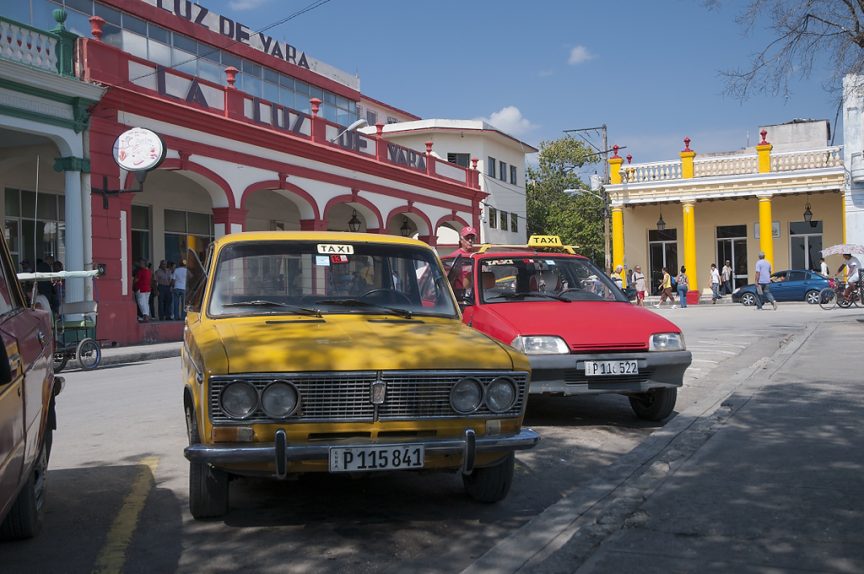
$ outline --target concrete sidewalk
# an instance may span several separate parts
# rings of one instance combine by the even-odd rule
[[[180,356],[180,352],[183,342],[168,342],[145,345],[118,347],[102,347],[102,359],[99,366],[132,363]],[[69,368],[78,368],[77,361],[72,360],[69,364]]]
[[[638,447],[577,492],[552,506],[476,561],[466,572],[606,573],[631,572],[864,572],[864,451],[864,398],[859,361],[860,324],[839,322],[816,325],[790,339],[773,357],[767,357],[747,372],[738,373],[731,396],[727,385],[714,406],[701,412],[683,411]]]

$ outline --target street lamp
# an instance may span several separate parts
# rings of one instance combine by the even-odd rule
[[[366,119],[358,119],[336,135],[336,136],[328,141],[331,143],[333,143],[341,138],[344,134],[355,131],[368,126],[368,123]]]
[[[661,210],[659,218],[656,224],[656,229],[659,231],[664,231],[666,228],[666,223],[663,219],[662,216],[662,212]]]
[[[604,242],[604,263],[606,272],[610,272],[611,266],[610,241],[609,230],[609,205],[610,203],[608,195],[605,193],[605,189],[601,183],[599,189],[600,193],[595,193],[594,191],[585,189],[564,189],[563,192],[567,195],[573,197],[586,194],[590,195],[602,201],[603,206]]]
[[[356,209],[353,210],[351,219],[348,222],[349,232],[358,232],[360,228],[361,223],[357,215]]]
[[[411,229],[407,217],[403,217],[403,222],[400,228],[400,232],[403,237],[409,237],[411,234]]]

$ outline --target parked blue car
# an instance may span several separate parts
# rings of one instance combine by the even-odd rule
[[[776,272],[772,274],[770,290],[777,301],[805,301],[811,304],[818,304],[820,291],[829,286],[829,279],[817,272],[801,269],[795,269]],[[756,284],[748,284],[735,290],[732,295],[732,301],[741,303],[746,306],[756,305]]]

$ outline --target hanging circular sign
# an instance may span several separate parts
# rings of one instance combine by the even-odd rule
[[[114,161],[123,169],[130,172],[148,171],[157,167],[164,160],[167,150],[161,138],[154,132],[145,128],[135,127],[121,134],[115,142],[113,149]]]

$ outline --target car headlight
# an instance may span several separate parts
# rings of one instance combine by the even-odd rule
[[[662,333],[652,335],[649,340],[649,351],[681,351],[685,350],[685,342],[682,334],[674,333]]]
[[[494,413],[500,413],[505,412],[511,409],[515,403],[517,398],[517,390],[513,381],[505,377],[500,377],[493,380],[488,386],[486,390],[486,404],[490,411]]]
[[[569,349],[567,344],[562,338],[553,336],[518,336],[511,342],[511,346],[527,354],[569,354]]]
[[[479,381],[468,378],[458,381],[453,387],[450,394],[450,400],[452,408],[457,412],[462,414],[466,414],[474,412],[480,407],[483,397],[483,388]]]
[[[296,388],[292,385],[283,381],[275,381],[266,387],[262,393],[261,398],[261,405],[264,412],[269,418],[283,419],[291,415],[297,406],[298,402],[298,394]]]
[[[222,391],[220,399],[223,411],[230,417],[236,419],[243,419],[248,417],[258,408],[259,397],[256,389],[249,383],[236,381],[226,385]]]

